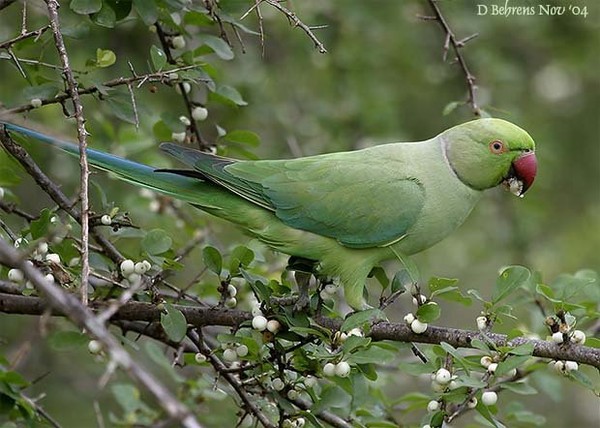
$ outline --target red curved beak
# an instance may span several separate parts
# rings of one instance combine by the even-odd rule
[[[536,176],[537,170],[537,159],[534,152],[528,152],[523,154],[514,161],[512,165],[517,179],[523,182],[523,186],[521,194],[524,194],[531,186]]]

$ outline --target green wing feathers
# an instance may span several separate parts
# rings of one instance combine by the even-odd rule
[[[370,151],[342,153],[289,160],[261,161],[237,161],[201,152],[172,144],[163,144],[161,148],[193,168],[211,181],[254,203],[274,212],[277,217],[288,226],[335,239],[346,247],[365,248],[388,245],[402,238],[416,221],[424,203],[424,190],[416,179],[404,176],[394,167],[394,162],[385,163],[377,157],[372,157]]]

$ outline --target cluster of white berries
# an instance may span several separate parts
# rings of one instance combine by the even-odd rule
[[[549,367],[553,369],[557,372],[565,375],[571,372],[578,370],[578,363],[574,361],[569,361],[553,360],[548,363]]]
[[[223,358],[225,361],[232,362],[237,361],[241,358],[243,358],[247,356],[249,352],[249,348],[244,344],[232,343],[225,343],[220,346],[223,350]]]
[[[130,259],[126,259],[121,262],[120,267],[120,271],[123,277],[132,285],[138,284],[141,279],[142,275],[151,269],[151,264],[146,260],[141,261],[136,263]]]
[[[498,365],[497,358],[487,355],[483,355],[480,360],[480,364],[485,368],[486,368],[487,372],[493,375],[496,371],[498,369]],[[514,377],[517,373],[516,367],[506,372],[506,376],[510,378]]]
[[[416,334],[420,334],[424,333],[427,329],[429,324],[419,321],[412,313],[408,313],[404,318],[404,320],[410,327],[412,331]]]
[[[586,340],[586,336],[584,332],[580,330],[573,330],[572,332],[566,333],[560,332],[556,332],[552,334],[552,341],[558,344],[565,342],[565,335],[569,341],[576,344],[583,345]]]
[[[331,377],[336,376],[344,378],[348,376],[351,371],[351,367],[347,361],[341,361],[335,364],[330,362],[325,364],[323,368],[323,372],[325,376]]]
[[[293,419],[285,419],[282,424],[282,428],[302,428],[304,427],[306,422],[305,418],[301,417],[296,418],[292,420]]]
[[[61,265],[61,259],[59,255],[55,253],[48,253],[49,248],[47,242],[40,242],[33,253],[34,259],[50,264]],[[24,274],[20,269],[14,268],[9,270],[7,276],[10,281],[17,283],[22,283],[25,278]],[[54,283],[55,279],[52,273],[48,273],[44,275],[45,280],[50,283]],[[16,248],[26,243],[26,239],[20,238],[14,244]],[[27,281],[24,286],[29,289],[33,289],[33,284],[29,281]],[[29,260],[26,262],[33,267],[33,262]]]
[[[232,284],[228,284],[227,287],[227,293],[228,297],[226,298],[224,303],[226,307],[231,309],[236,307],[237,305],[237,301],[236,297],[237,293],[237,288]]]
[[[328,300],[333,299],[336,294],[337,294],[338,290],[339,289],[338,284],[333,283],[329,283],[325,285],[325,286],[320,292],[320,296],[322,300]]]
[[[280,331],[281,325],[279,321],[275,319],[268,320],[263,314],[259,306],[255,305],[252,309],[253,318],[252,321],[252,325],[253,329],[261,332],[266,330],[274,334]]]
[[[339,331],[336,332],[333,337],[333,343],[337,344],[341,344],[345,342],[349,336],[352,336],[363,337],[364,335],[363,331],[359,328],[358,327],[350,330],[347,333]]]

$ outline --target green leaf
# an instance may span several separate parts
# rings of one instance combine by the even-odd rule
[[[154,229],[148,232],[141,242],[142,247],[148,254],[152,255],[156,255],[161,254],[165,252],[171,248],[172,244],[172,239],[164,230],[160,229]]]
[[[531,275],[530,271],[526,267],[516,265],[514,266],[510,266],[503,270],[497,280],[492,298],[492,302],[496,304],[508,296],[518,288],[527,283]]]
[[[157,45],[152,45],[150,49],[150,54],[152,63],[156,71],[157,70],[162,70],[167,63],[167,59],[166,55],[163,50],[156,46]]]
[[[234,58],[234,53],[229,45],[222,39],[218,37],[210,35],[200,35],[197,37],[200,41],[200,42],[207,46],[223,60],[230,60]]]
[[[170,339],[175,342],[180,342],[185,336],[187,332],[187,322],[185,317],[182,312],[170,304],[165,304],[165,312],[161,314],[161,325],[169,338]]]
[[[519,368],[521,366],[530,359],[530,355],[519,355],[512,357],[506,359],[506,360],[499,363],[495,373],[496,376],[501,376],[507,373],[513,369]]]
[[[43,100],[53,98],[59,93],[59,89],[57,87],[54,83],[46,83],[39,85],[26,87],[22,92],[22,96],[25,100],[30,101],[31,99],[38,98]]]
[[[227,133],[224,137],[225,140],[235,143],[243,144],[248,145],[254,147],[258,147],[260,144],[260,140],[259,136],[255,133],[250,131],[242,130],[234,130]]]
[[[347,318],[346,318],[341,327],[340,330],[345,332],[357,327],[362,327],[363,325],[372,321],[387,320],[385,313],[379,309],[375,308],[354,313]]]
[[[532,354],[534,350],[534,345],[531,343],[526,343],[518,346],[509,351],[509,354],[522,356],[527,355],[532,355]]]
[[[136,116],[134,111],[130,94],[118,90],[114,90],[110,92],[110,96],[105,99],[110,109],[110,112],[120,119],[127,122],[132,124],[136,124]]]
[[[44,208],[40,213],[39,218],[31,222],[30,227],[30,234],[34,240],[38,239],[46,235],[51,224],[50,220],[52,216],[52,212],[48,208]]]
[[[407,290],[413,283],[413,282],[407,270],[402,268],[400,271],[397,271],[393,278],[392,282],[391,291],[393,293],[401,289]]]
[[[144,24],[148,25],[152,25],[157,21],[158,17],[158,11],[155,0],[133,0],[133,5]]]
[[[434,302],[429,302],[424,304],[419,307],[415,314],[419,321],[427,323],[431,323],[439,318],[441,313],[441,310],[438,304]]]
[[[215,248],[211,246],[206,246],[203,250],[203,259],[206,267],[210,270],[219,276],[221,274],[223,261],[222,262],[222,257],[219,251]]]
[[[524,395],[533,395],[539,393],[536,389],[527,383],[522,381],[517,381],[519,382],[514,382],[502,383],[501,388],[508,390],[517,394]]]
[[[240,93],[234,88],[226,85],[218,86],[216,90],[212,95],[219,101],[239,106],[244,106],[248,104],[242,97]]]
[[[230,275],[238,275],[240,267],[247,267],[254,259],[254,252],[250,249],[244,246],[237,246],[232,252],[230,256],[230,260],[229,265]]]
[[[377,280],[381,285],[383,290],[384,290],[388,287],[390,282],[385,271],[382,267],[378,266],[375,266],[371,271],[369,275],[369,277],[375,277]]]
[[[469,366],[469,362],[451,345],[445,342],[441,342],[440,345],[443,349],[453,357],[456,363],[462,367],[465,371],[467,375],[470,373]]]
[[[100,11],[102,7],[102,0],[72,0],[70,4],[70,9],[77,13],[77,14],[86,15]]]
[[[75,331],[59,331],[50,335],[49,339],[49,343],[51,347],[55,350],[59,351],[70,350],[79,347],[84,346],[90,339],[85,334]]]
[[[98,48],[96,52],[96,65],[101,68],[108,67],[112,65],[116,62],[116,57],[115,53],[111,50],[106,50]]]
[[[463,102],[454,101],[449,103],[444,107],[442,114],[445,116],[448,115],[454,111],[457,107],[465,103]]]
[[[577,369],[576,371],[572,371],[568,373],[568,377],[588,389],[592,391],[596,394],[600,394],[600,386],[596,385],[591,381],[587,375]]]
[[[114,9],[109,5],[107,0],[105,0],[102,7],[99,12],[90,15],[91,20],[98,25],[103,27],[110,28],[114,28],[117,21],[117,17]]]
[[[116,401],[121,407],[125,413],[132,413],[145,406],[140,400],[141,396],[139,390],[134,386],[130,384],[115,384],[111,386],[111,390],[114,396]]]

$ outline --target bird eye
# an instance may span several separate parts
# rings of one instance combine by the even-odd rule
[[[499,154],[503,152],[504,152],[504,145],[501,141],[497,140],[490,142],[489,147],[490,151],[495,154]]]

